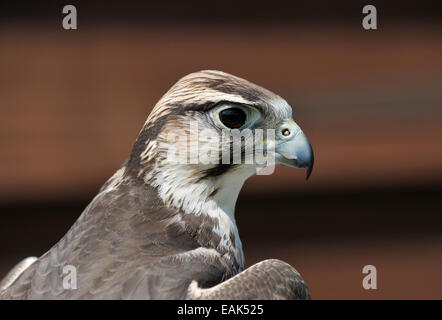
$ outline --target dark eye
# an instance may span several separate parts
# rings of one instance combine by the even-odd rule
[[[239,128],[245,124],[247,118],[246,114],[242,109],[238,108],[230,108],[223,110],[219,113],[219,117],[222,123],[227,127],[232,129],[236,129]]]

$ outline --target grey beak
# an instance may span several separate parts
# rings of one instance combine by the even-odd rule
[[[308,180],[313,170],[314,162],[314,155],[312,147],[309,141],[306,136],[294,122],[291,126],[286,122],[283,129],[283,131],[286,126],[289,129],[295,131],[288,137],[284,137],[285,141],[281,141],[276,147],[276,152],[280,163],[291,167],[300,168],[307,168],[306,177]]]

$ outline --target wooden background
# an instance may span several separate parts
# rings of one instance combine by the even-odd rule
[[[280,167],[273,175],[252,177],[245,185],[237,205],[237,217],[248,265],[269,257],[285,259],[299,270],[309,284],[314,298],[389,299],[442,299],[442,293],[442,209],[440,195],[442,180],[442,40],[442,29],[440,23],[397,23],[373,32],[364,31],[360,26],[321,25],[264,23],[238,24],[174,25],[155,23],[144,26],[120,23],[85,24],[76,31],[65,31],[51,23],[21,24],[19,19],[6,20],[5,16],[0,32],[0,278],[17,261],[26,255],[41,255],[63,235],[101,185],[127,157],[137,134],[154,104],[176,80],[188,73],[203,69],[222,70],[246,78],[283,96],[293,107],[295,119],[305,130],[315,149],[315,171],[307,183],[303,171]],[[369,263],[378,267],[378,291],[362,290],[362,267]]]

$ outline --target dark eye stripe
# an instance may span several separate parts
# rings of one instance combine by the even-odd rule
[[[239,108],[229,108],[223,110],[219,113],[219,117],[222,123],[227,127],[233,129],[237,129],[244,125],[246,121],[247,117],[246,113],[241,109]]]

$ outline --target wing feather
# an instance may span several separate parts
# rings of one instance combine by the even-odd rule
[[[307,300],[311,299],[308,287],[298,272],[288,264],[282,261],[274,259],[269,259],[258,263],[252,266],[226,281],[208,289],[199,288],[196,282],[192,282],[188,290],[187,299],[216,300],[266,300],[270,299],[275,300]]]

